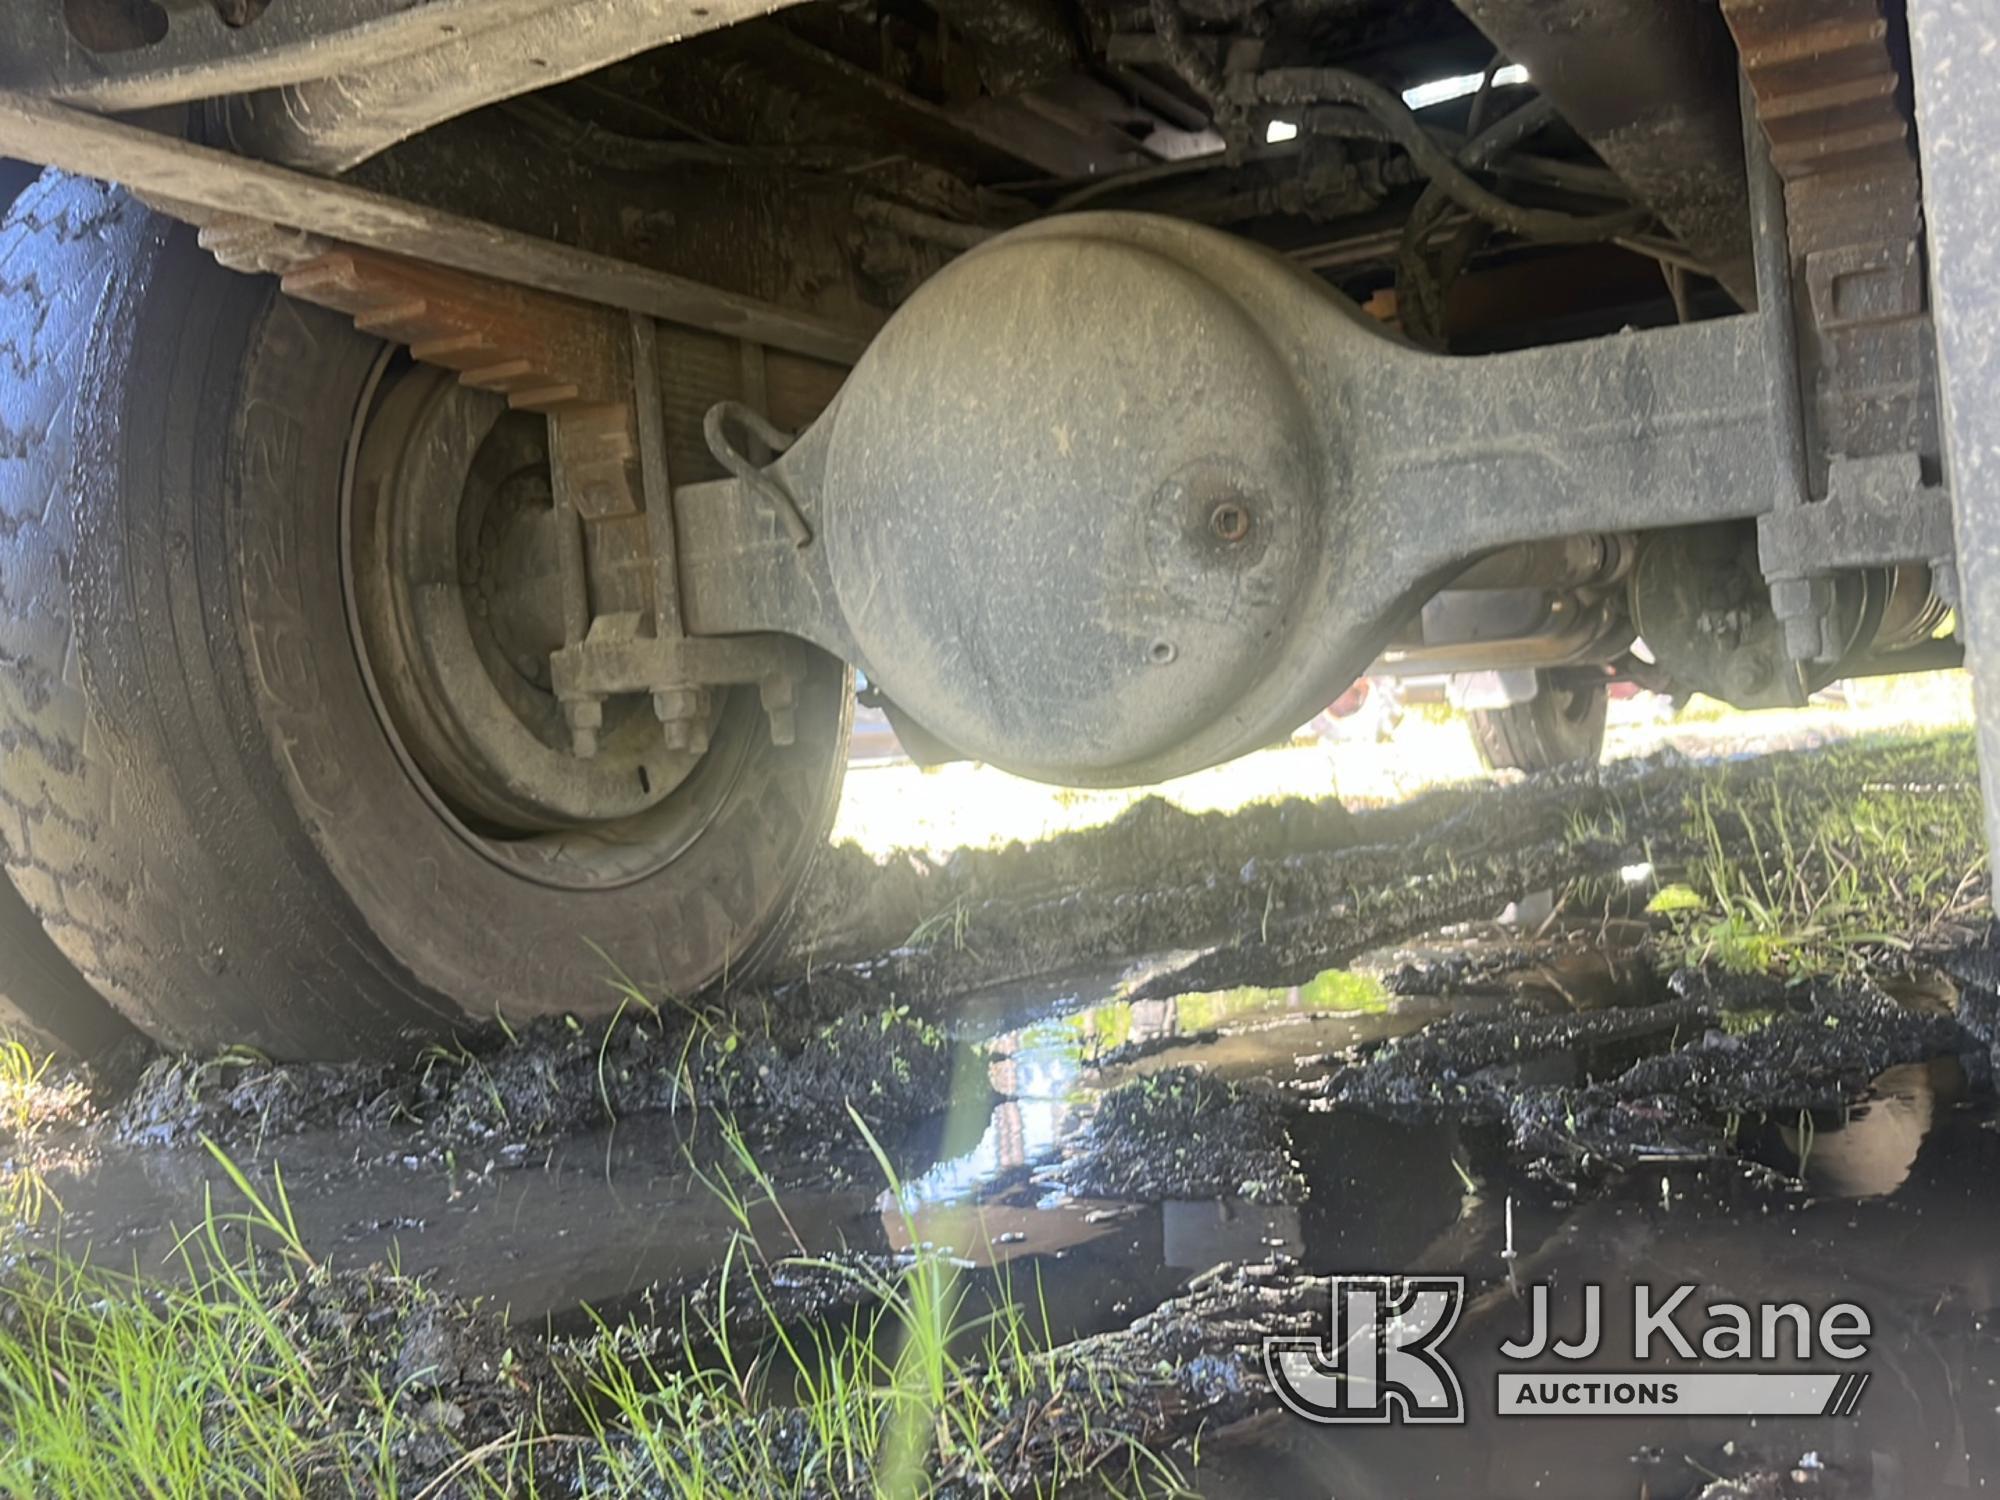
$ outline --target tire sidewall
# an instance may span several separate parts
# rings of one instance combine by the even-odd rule
[[[608,1010],[616,1004],[605,955],[645,988],[686,995],[712,978],[718,950],[735,973],[754,968],[824,837],[844,754],[848,694],[844,668],[819,655],[800,693],[797,741],[787,748],[751,735],[715,817],[668,867],[607,891],[566,890],[525,879],[491,860],[434,809],[385,732],[348,627],[340,497],[349,433],[380,346],[328,313],[268,294],[242,359],[243,386],[227,448],[238,460],[224,492],[230,567],[239,584],[238,637],[255,708],[295,809],[329,870],[368,926],[424,986],[485,1017]]]
[[[74,639],[79,755],[69,757],[82,869],[62,898],[94,908],[90,977],[141,1026],[181,1046],[244,1042],[287,1057],[380,1052],[389,1037],[500,1017],[609,1013],[618,1005],[606,957],[650,993],[687,995],[723,972],[750,971],[782,940],[780,925],[830,822],[844,760],[849,701],[845,668],[819,653],[799,692],[795,745],[752,736],[714,817],[665,869],[615,889],[565,891],[511,874],[440,817],[401,761],[377,713],[347,620],[340,498],[354,417],[383,347],[335,316],[217,267],[187,231],[155,219],[104,242],[110,286],[56,378],[76,383],[75,418],[61,438],[69,471],[65,533],[49,564],[67,574]]]

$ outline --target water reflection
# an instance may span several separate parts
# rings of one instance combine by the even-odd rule
[[[1605,1286],[1605,1349],[1576,1374],[1631,1368],[1630,1287],[1698,1283],[1707,1299],[1858,1301],[1874,1323],[1865,1363],[1873,1378],[1860,1409],[1849,1419],[1661,1417],[1544,1422],[1496,1418],[1491,1401],[1500,1341],[1524,1332],[1526,1310],[1490,1272],[1490,1238],[1471,1235],[1477,1216],[1466,1216],[1416,1252],[1383,1264],[1467,1274],[1478,1288],[1450,1344],[1453,1364],[1473,1401],[1467,1425],[1412,1434],[1406,1429],[1322,1428],[1280,1415],[1205,1439],[1198,1489],[1220,1500],[1331,1493],[1345,1500],[1403,1500],[1418,1495],[1602,1500],[1607,1496],[1820,1496],[1827,1500],[1933,1500],[2000,1489],[2000,1261],[1991,1248],[2000,1240],[2000,1138],[1991,1101],[1968,1106],[1955,1062],[1891,1068],[1846,1118],[1821,1122],[1814,1137],[1792,1127],[1809,1195],[1724,1164],[1690,1172],[1633,1171],[1584,1204],[1544,1198],[1519,1204],[1523,1279],[1552,1286],[1552,1325],[1577,1327],[1579,1288]],[[1708,1489],[1718,1476],[1741,1480],[1740,1487]]]
[[[1816,1194],[1863,1200],[1893,1193],[1906,1183],[1940,1112],[1964,1098],[1965,1077],[1955,1058],[1892,1067],[1875,1080],[1867,1096],[1834,1121],[1809,1115],[1776,1129],[1793,1169]]]
[[[1247,987],[1154,1000],[1110,1000],[1073,1015],[1025,1026],[989,1044],[989,1079],[999,1099],[974,1147],[906,1181],[899,1198],[884,1194],[882,1224],[892,1243],[928,1242],[983,1263],[1066,1249],[1132,1224],[1134,1210],[1069,1196],[1060,1178],[1063,1148],[1101,1091],[1147,1072],[1193,1059],[1221,1075],[1270,1077],[1311,1070],[1324,1052],[1415,1027],[1420,1019],[1396,1015],[1379,979],[1345,970],[1329,970],[1306,984],[1275,989]],[[1417,1170],[1407,1143],[1440,1134],[1373,1121],[1322,1117],[1301,1124],[1301,1144],[1319,1196],[1354,1213],[1357,1192],[1382,1211],[1363,1227],[1319,1207],[1275,1207],[1227,1201],[1173,1202],[1147,1207],[1143,1218],[1159,1227],[1154,1266],[1199,1270],[1224,1260],[1306,1255],[1313,1238],[1340,1245],[1352,1229],[1371,1239],[1406,1222],[1405,1204],[1435,1221],[1440,1202],[1456,1203],[1458,1185],[1445,1149],[1430,1149]]]
[[[1297,1258],[1305,1248],[1299,1208],[1290,1205],[1262,1206],[1231,1200],[1171,1201],[1162,1204],[1163,1260],[1167,1266],[1188,1271],[1200,1271],[1227,1262],[1257,1262],[1279,1253]]]
[[[998,1038],[988,1047],[990,1083],[1000,1100],[976,1145],[966,1153],[941,1162],[904,1185],[903,1204],[908,1210],[957,1203],[1058,1160],[1064,1139],[1097,1092],[1130,1070],[1169,1065],[1177,1059],[1163,1055],[1178,1042],[1201,1047],[1204,1061],[1270,1070],[1270,1065],[1290,1061],[1297,1049],[1283,1038],[1273,1038],[1250,1059],[1243,1048],[1217,1048],[1217,1033],[1223,1027],[1320,1017],[1388,1017],[1389,997],[1378,979],[1344,970],[1330,970],[1304,985],[1273,989],[1249,987],[1154,1000],[1114,1000],[1065,1018],[1039,1022]],[[1051,1183],[1037,1201],[1045,1208],[1061,1200],[1059,1185]]]

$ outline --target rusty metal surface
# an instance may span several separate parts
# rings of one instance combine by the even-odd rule
[[[1896,28],[1880,0],[1723,0],[1722,12],[1739,45],[1744,72],[1782,189],[1809,453],[1808,482],[1813,499],[1823,499],[1834,485],[1830,466],[1840,459],[1913,452],[1932,460],[1937,450],[1923,345],[1928,339],[1921,246],[1920,189]]]
[[[1901,97],[1901,76],[1890,49],[1891,28],[1879,0],[1723,0],[1721,9],[1735,39],[1780,176],[1791,182],[1816,173],[1906,164],[1912,160],[1909,123]]]
[[[629,401],[632,374],[623,340],[624,318],[599,306],[357,247],[338,247],[285,268],[279,281],[286,294],[347,314],[362,331],[408,347],[414,359],[454,370],[464,384],[503,395],[514,408],[549,413]],[[201,234],[205,249],[227,248],[226,231],[212,227]]]
[[[220,152],[18,94],[0,92],[0,153],[123,184],[151,200],[174,205],[188,217],[220,214],[250,218],[523,286],[758,341],[824,359],[851,361],[865,346],[870,329],[841,324],[669,274],[368,191]]]

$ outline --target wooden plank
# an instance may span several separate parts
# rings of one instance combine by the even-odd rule
[[[0,91],[0,155],[51,165],[75,174],[116,182],[144,195],[211,212],[263,220],[346,242],[845,364],[854,363],[875,331],[827,320],[684,278],[365,190],[217,151],[13,92]]]

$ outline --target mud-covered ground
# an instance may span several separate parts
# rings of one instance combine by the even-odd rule
[[[12,1276],[82,1250],[171,1279],[178,1233],[248,1187],[270,1202],[280,1181],[298,1241],[270,1282],[280,1322],[325,1382],[314,1423],[394,1450],[403,1493],[472,1494],[509,1490],[620,1492],[643,1471],[659,1493],[690,1493],[673,1475],[707,1471],[709,1493],[870,1493],[878,1477],[838,1445],[812,1383],[768,1379],[778,1350],[870,1328],[944,1256],[960,1297],[1034,1308],[1032,1349],[962,1338],[936,1399],[978,1431],[920,1445],[921,1489],[1158,1488],[1169,1465],[1209,1494],[1934,1495],[2000,1483],[1994,1328],[2000,945],[1990,927],[1970,740],[1951,736],[1708,765],[1671,757],[1505,785],[1444,789],[1383,811],[1297,801],[1198,817],[1149,801],[1102,830],[942,860],[836,851],[806,893],[795,950],[766,982],[681,1004],[634,1002],[609,1027],[554,1021],[361,1067],[125,1055],[46,1074],[4,1118],[17,1181],[34,1181],[40,1220],[17,1234]],[[1852,1294],[1875,1314],[1882,1374],[1861,1413],[1843,1423],[1669,1419],[1596,1423],[1553,1444],[1535,1424],[1480,1423],[1415,1444],[1352,1428],[1333,1441],[1279,1410],[1261,1363],[1266,1334],[1324,1331],[1328,1272],[1388,1269],[1459,1273],[1474,1287],[1467,1389],[1491,1389],[1494,1344],[1522,1329],[1517,1283],[1677,1277],[1746,1296]],[[609,1368],[682,1379],[764,1349],[753,1406],[662,1440],[641,1415],[669,1405],[608,1401]],[[785,1484],[739,1472],[748,1454],[789,1465]]]

